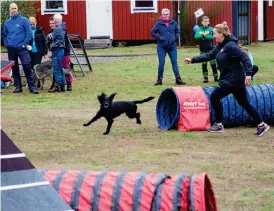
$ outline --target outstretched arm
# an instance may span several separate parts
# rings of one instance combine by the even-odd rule
[[[211,61],[209,60],[215,59],[216,55],[216,48],[213,49],[213,50],[208,53],[202,54],[198,56],[194,57],[191,59],[191,63],[198,63],[206,61]]]

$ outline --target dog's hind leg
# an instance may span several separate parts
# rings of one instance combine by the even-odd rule
[[[106,132],[102,134],[105,135],[109,134],[111,128],[114,121],[113,119],[107,119],[108,123]]]
[[[41,79],[41,90],[43,90],[44,82],[45,84],[45,79]]]
[[[41,89],[41,80],[38,79],[37,86],[38,89]]]
[[[140,113],[136,113],[136,120],[137,124],[141,124],[140,115]]]
[[[141,124],[140,115],[140,113],[126,112],[126,115],[131,119],[136,118],[136,122],[137,124]]]

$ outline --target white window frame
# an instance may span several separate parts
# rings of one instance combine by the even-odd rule
[[[46,2],[51,0],[41,0],[41,15],[50,14],[63,14],[67,15],[67,1],[69,0],[62,0],[63,2],[63,9],[46,9]]]
[[[158,11],[158,0],[153,0],[153,7],[135,7],[135,0],[130,0],[131,6],[131,14],[138,13],[157,13]]]

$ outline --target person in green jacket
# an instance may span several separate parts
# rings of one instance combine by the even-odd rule
[[[196,40],[200,40],[200,44],[199,46],[200,50],[200,54],[202,54],[210,52],[214,48],[213,43],[213,38],[214,40],[213,33],[213,28],[209,26],[210,20],[208,16],[203,16],[202,19],[202,24],[195,34],[195,38]],[[215,83],[216,82],[218,82],[218,74],[216,65],[216,61],[215,59],[210,61],[211,66],[213,73]],[[207,62],[203,62],[202,64],[202,68],[204,80],[203,82],[206,83],[208,83],[208,75]]]

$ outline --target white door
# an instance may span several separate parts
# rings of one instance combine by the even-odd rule
[[[112,38],[113,40],[112,18],[112,0],[86,0],[86,8],[87,28],[87,39],[90,39],[91,36],[109,36],[111,40]]]

